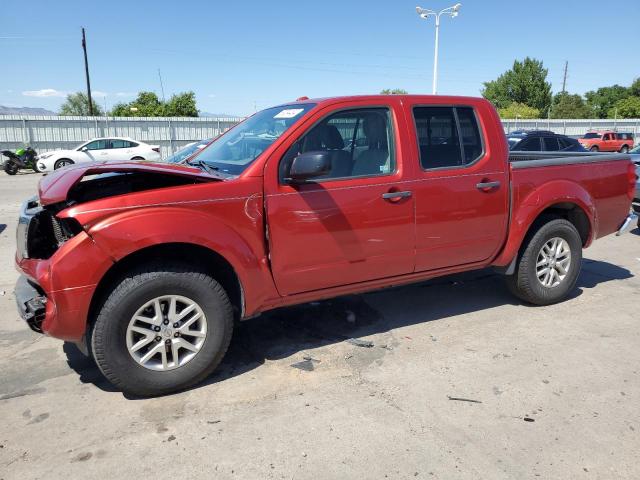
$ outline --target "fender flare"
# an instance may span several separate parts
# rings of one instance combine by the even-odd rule
[[[115,264],[129,255],[146,248],[171,243],[191,244],[206,248],[219,255],[230,264],[236,274],[243,292],[264,281],[263,267],[266,263],[262,261],[263,253],[254,251],[241,235],[219,218],[196,210],[178,207],[155,207],[151,208],[127,210],[102,219],[87,229],[87,233],[91,236],[96,245],[109,254]]]
[[[598,224],[596,209],[593,199],[586,189],[575,182],[567,180],[555,180],[547,183],[531,191],[523,198],[512,198],[512,202],[516,207],[512,214],[507,237],[501,252],[494,261],[494,265],[503,267],[509,265],[515,260],[526,235],[537,218],[546,210],[557,205],[563,205],[572,204],[580,208],[587,218],[589,223],[589,233],[584,246],[588,247],[596,236]]]

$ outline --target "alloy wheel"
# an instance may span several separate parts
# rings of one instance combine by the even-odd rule
[[[536,266],[536,275],[538,280],[544,287],[551,288],[558,286],[566,277],[571,266],[571,251],[567,241],[559,237],[554,237],[546,242],[542,247],[537,257]]]
[[[136,362],[145,368],[157,371],[167,371],[182,367],[196,356],[204,344],[207,333],[207,322],[204,312],[198,304],[189,298],[177,295],[165,295],[153,299],[147,302],[138,309],[129,321],[126,333],[126,342],[129,353]]]

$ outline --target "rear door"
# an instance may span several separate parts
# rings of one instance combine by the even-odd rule
[[[131,142],[121,139],[109,139],[109,146],[108,155],[109,160],[117,160],[121,161],[130,160],[133,155],[133,150],[131,147]]]
[[[415,156],[419,161],[418,181],[414,185],[416,208],[416,271],[434,270],[487,261],[497,253],[505,237],[507,227],[509,183],[506,154],[499,146],[499,142],[492,146],[487,140],[501,134],[489,120],[486,125],[482,125],[480,113],[472,105],[458,105],[452,106],[415,104],[411,109],[414,125]],[[486,108],[487,118],[492,119]]]
[[[306,121],[291,140],[277,150],[268,160],[265,175],[266,205],[271,267],[278,291],[284,296],[411,273],[414,268],[414,201],[411,182],[411,169],[407,169],[401,131],[406,136],[407,127],[398,101],[390,98],[387,103],[369,104],[356,101],[341,106],[327,107]],[[319,150],[331,151],[332,171],[327,176],[306,184],[290,185],[286,180],[292,159],[300,153]]]

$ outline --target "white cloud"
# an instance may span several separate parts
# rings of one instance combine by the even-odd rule
[[[208,94],[207,96],[210,98],[216,98],[217,95],[215,94]]]
[[[95,90],[97,91],[92,91],[92,97],[104,97],[108,96],[108,93],[106,92]]]
[[[67,94],[67,92],[59,91],[55,89],[47,88],[45,89],[29,91],[22,91],[22,95],[26,96],[35,97],[65,97]]]
[[[130,97],[134,96],[134,94],[129,92],[117,92],[116,95],[118,97]]]

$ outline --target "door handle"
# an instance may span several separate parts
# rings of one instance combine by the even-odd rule
[[[407,198],[411,197],[412,193],[411,191],[399,191],[397,192],[389,192],[382,194],[382,198],[386,200],[398,200],[403,198]]]
[[[499,188],[501,184],[500,181],[484,181],[477,184],[476,188],[482,191],[487,192],[493,189]]]

